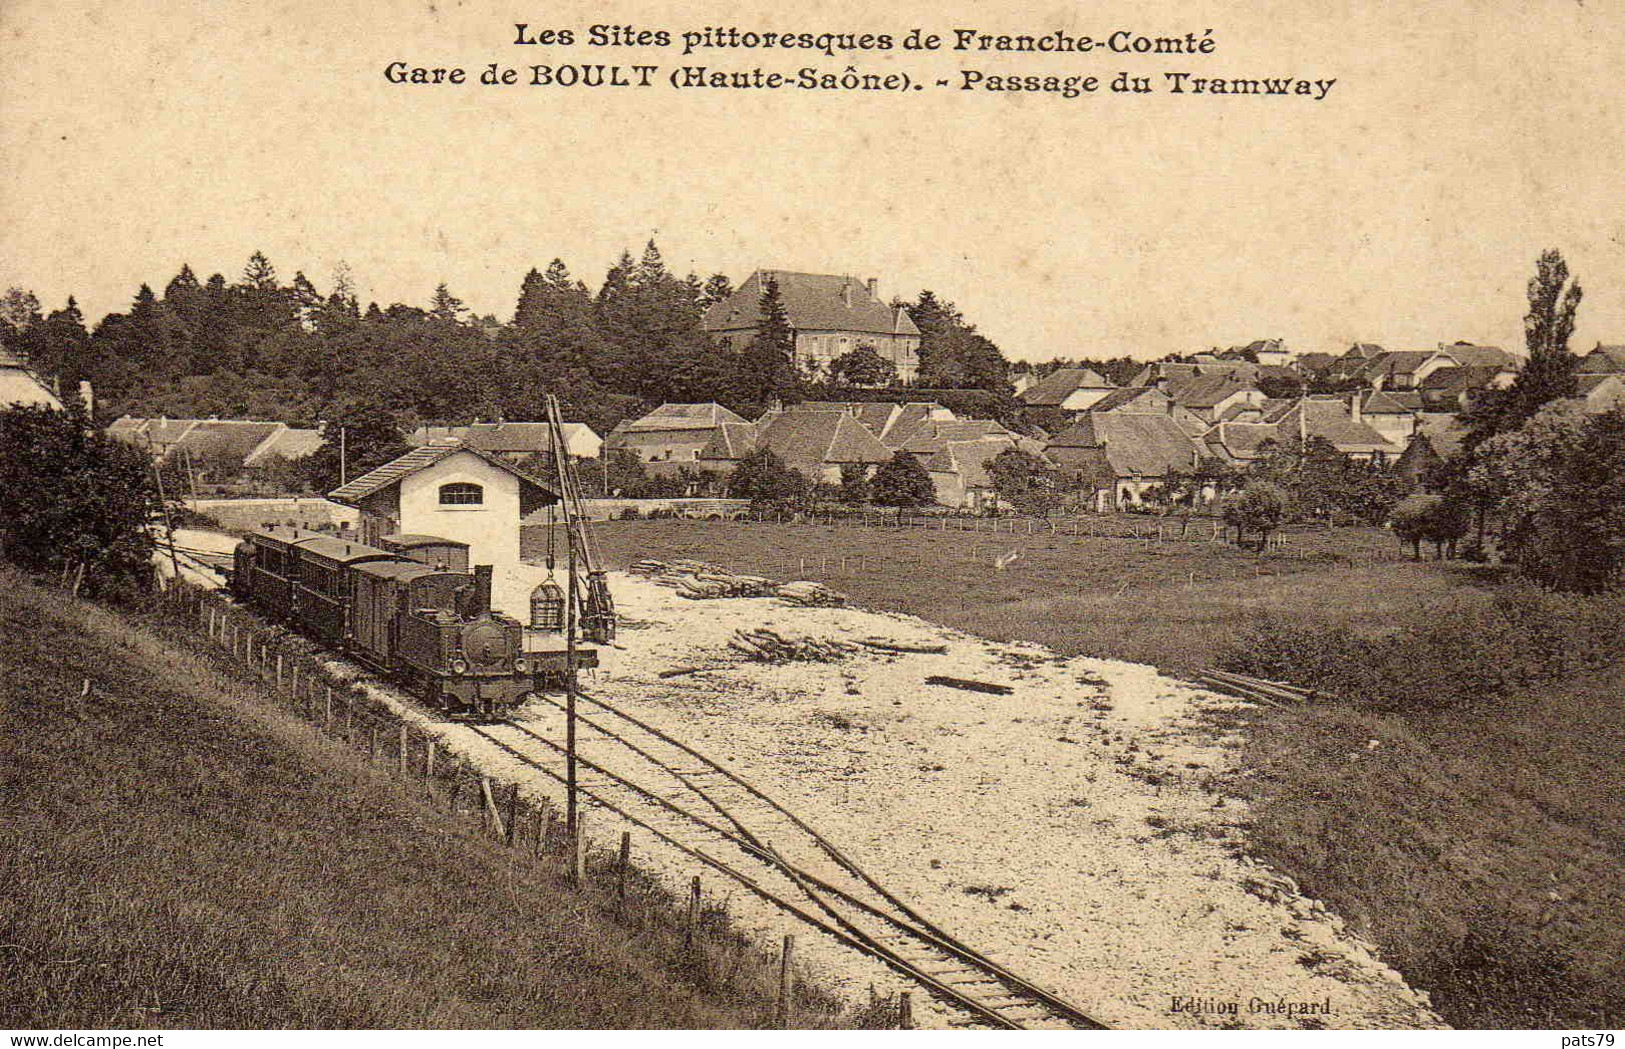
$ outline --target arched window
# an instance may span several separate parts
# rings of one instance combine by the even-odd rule
[[[483,489],[481,485],[470,483],[450,483],[442,485],[439,489],[439,505],[483,505]]]

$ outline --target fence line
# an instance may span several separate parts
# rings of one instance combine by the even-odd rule
[[[297,637],[192,584],[177,581],[159,599],[177,622],[199,628],[218,654],[258,681],[277,706],[307,722],[313,729],[400,783],[404,793],[463,823],[477,822],[485,838],[558,879],[597,896],[601,912],[636,930],[687,944],[680,960],[699,969],[703,981],[717,980],[730,987],[750,985],[771,999],[772,1019],[787,1027],[799,1012],[807,1021],[837,1016],[799,977],[791,978],[789,956],[758,947],[730,927],[727,899],[707,901],[695,876],[690,898],[680,900],[634,862],[631,831],[621,833],[618,849],[599,848],[584,832],[571,840],[558,806],[547,797],[526,798],[518,782],[504,782],[483,771],[463,756],[447,753],[436,733],[422,729],[367,695],[357,683],[334,676],[321,655],[288,643]],[[867,1015],[897,1026],[896,1013],[872,1004]]]

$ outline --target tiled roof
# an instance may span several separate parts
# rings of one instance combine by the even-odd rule
[[[200,420],[176,442],[171,452],[182,451],[194,459],[234,460],[240,465],[269,437],[279,430],[287,428],[282,423],[232,420]]]
[[[1371,379],[1380,375],[1391,376],[1398,374],[1411,374],[1425,362],[1436,355],[1434,351],[1392,351],[1371,359],[1356,373],[1363,379]]]
[[[417,448],[363,475],[328,493],[327,498],[333,501],[352,506],[399,482],[406,477],[455,454],[469,454],[549,493],[557,495],[554,487],[495,455],[478,449],[457,445],[445,446],[428,446]]]
[[[244,459],[243,466],[251,468],[259,466],[274,457],[289,461],[300,459],[313,454],[324,442],[320,431],[312,429],[283,427],[270,435]]]
[[[1153,387],[1130,387],[1117,388],[1085,410],[1100,413],[1118,411],[1130,406],[1142,411],[1162,413],[1166,411],[1167,395]]]
[[[944,448],[933,455],[927,464],[927,471],[958,474],[965,488],[992,488],[992,481],[987,468],[989,463],[1000,454],[1016,446],[1009,441],[979,440],[981,441],[950,442]]]
[[[639,432],[711,429],[725,422],[744,423],[743,417],[718,404],[712,402],[699,404],[664,404],[641,418],[625,426],[624,432]]]
[[[1088,413],[1076,424],[1051,440],[1046,449],[1050,451],[1072,449],[1101,449],[1117,477],[1146,477],[1165,476],[1171,469],[1188,470],[1194,466],[1199,450],[1197,443],[1171,419],[1165,416],[1139,415],[1128,413]]]
[[[1426,412],[1418,414],[1415,432],[1416,436],[1426,436],[1433,450],[1445,458],[1459,451],[1467,429],[1462,425],[1459,416],[1453,413]]]
[[[1009,437],[1009,431],[998,422],[990,420],[955,420],[951,421],[928,421],[917,427],[899,449],[915,455],[931,455],[951,442],[978,440],[990,437]]]
[[[1223,422],[1210,429],[1202,438],[1214,452],[1234,461],[1250,461],[1260,457],[1260,447],[1264,442],[1278,439],[1278,428],[1276,424],[1256,422]]]
[[[1346,404],[1341,401],[1306,398],[1300,400],[1278,420],[1277,427],[1283,440],[1323,438],[1345,454],[1380,452],[1398,454],[1401,450],[1370,426],[1353,418]]]
[[[790,410],[757,427],[756,447],[768,449],[791,467],[811,473],[825,466],[852,463],[876,464],[888,461],[894,453],[855,418],[840,412]]]
[[[1422,389],[1432,392],[1455,394],[1491,386],[1495,378],[1508,369],[1493,365],[1477,366],[1443,367],[1430,374],[1422,383]]]
[[[1395,415],[1400,414],[1410,414],[1420,411],[1423,407],[1420,393],[1416,391],[1391,391],[1386,390],[1373,393],[1362,402],[1361,409],[1363,414]]]
[[[1337,359],[1331,354],[1317,351],[1303,354],[1295,360],[1294,366],[1300,373],[1314,375],[1331,364]]]
[[[1625,372],[1625,345],[1606,345],[1599,342],[1597,346],[1583,357],[1580,369],[1582,373],[1595,374]]]
[[[717,427],[709,441],[700,454],[701,460],[739,460],[750,454],[755,448],[758,424],[744,423],[725,423]]]
[[[468,426],[437,426],[428,425],[418,427],[405,439],[410,446],[417,447],[433,444],[448,444],[462,440],[468,429]]]
[[[1518,364],[1518,357],[1500,347],[1473,344],[1459,341],[1451,344],[1439,343],[1439,351],[1448,355],[1464,366],[1491,366],[1503,369],[1515,369]]]
[[[1033,406],[1058,406],[1079,389],[1111,389],[1114,385],[1089,368],[1062,368],[1051,373],[1021,393],[1020,398],[1027,404]]]
[[[1226,398],[1240,391],[1256,388],[1228,374],[1204,374],[1171,383],[1167,391],[1176,403],[1183,407],[1197,409],[1214,407]]]
[[[901,447],[919,426],[931,421],[933,414],[946,411],[942,406],[934,402],[907,402],[898,406],[899,410],[891,419],[884,430],[878,434],[884,444],[894,449]]]
[[[899,410],[899,405],[889,402],[801,402],[794,407],[801,410],[834,411],[844,412],[855,417],[866,426],[878,437],[883,433]]]
[[[790,326],[798,330],[820,330],[919,335],[919,330],[905,310],[893,307],[871,295],[863,281],[847,276],[774,270],[766,271],[777,283]],[[765,282],[763,270],[751,274],[732,296],[712,306],[705,314],[704,327],[708,332],[755,328],[760,322],[760,302]]]

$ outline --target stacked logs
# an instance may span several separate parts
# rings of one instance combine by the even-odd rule
[[[846,657],[856,650],[855,646],[839,641],[808,638],[786,638],[766,628],[751,630],[736,630],[729,642],[729,648],[744,655],[748,660],[767,663],[779,663],[809,661],[822,662],[834,662]]]
[[[776,591],[777,595],[789,604],[806,607],[843,607],[846,603],[846,596],[819,583],[810,581],[798,581],[780,585]]]
[[[759,577],[719,573],[708,573],[681,577],[676,586],[678,595],[693,600],[724,598],[773,596],[776,587],[772,581]]]

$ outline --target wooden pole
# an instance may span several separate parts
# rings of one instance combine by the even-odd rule
[[[519,808],[519,788],[518,783],[510,785],[507,808],[506,845],[511,848],[515,845]]]
[[[325,699],[323,723],[323,727],[324,731],[331,728],[333,717],[333,696],[331,684],[325,687]]]
[[[792,987],[791,972],[794,938],[794,934],[786,934],[783,939],[779,971],[777,1011],[777,1027],[782,1030],[790,1029],[791,999]]]
[[[914,1028],[911,992],[905,992],[900,993],[899,999],[898,1028],[902,1030],[910,1030]]]
[[[616,885],[617,907],[624,907],[627,888],[627,876],[630,863],[631,839],[630,831],[623,831],[621,839],[617,866]]]
[[[699,874],[692,877],[691,890],[686,917],[685,940],[688,946],[697,944],[701,895],[701,880]]]
[[[586,874],[586,851],[587,839],[585,826],[586,822],[586,815],[584,811],[577,811],[571,839],[571,881],[578,887],[585,884]]]
[[[399,752],[398,773],[404,780],[408,774],[408,763],[409,729],[403,722],[399,730]]]
[[[374,763],[378,760],[379,744],[379,729],[375,721],[370,725],[369,746],[369,763]]]
[[[493,836],[507,838],[507,833],[503,819],[494,795],[489,777],[483,775],[480,779],[480,787],[489,827]]]

